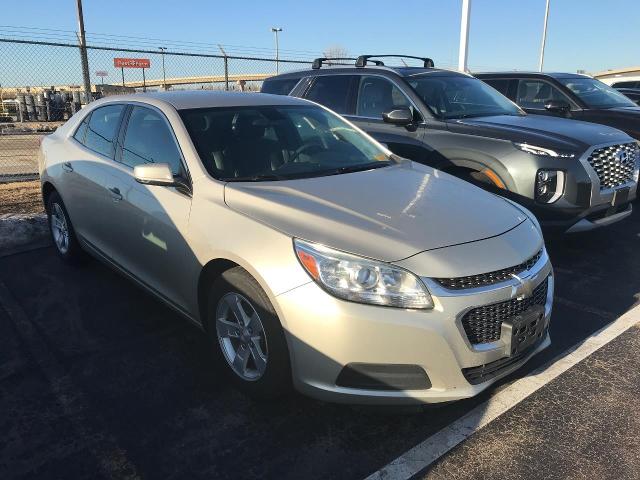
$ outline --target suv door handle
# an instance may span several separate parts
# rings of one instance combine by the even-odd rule
[[[121,193],[120,192],[119,188],[115,187],[108,187],[109,192],[110,191],[112,199],[115,201],[119,201],[123,199],[123,197]]]
[[[72,172],[74,171],[73,167],[70,162],[64,162],[62,165],[62,169],[67,172]]]

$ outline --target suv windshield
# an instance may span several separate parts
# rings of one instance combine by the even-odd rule
[[[319,107],[310,106],[262,106],[194,109],[179,111],[184,123],[205,167],[216,178],[227,181],[252,181],[277,180],[338,174],[387,166],[392,162],[387,152],[339,117]]]
[[[498,115],[526,115],[517,106],[497,91],[478,79],[467,77],[451,77],[433,76],[428,74],[424,76],[410,77],[405,79],[414,90],[437,117],[444,119],[454,119]]]
[[[597,80],[590,78],[559,78],[558,80],[568,88],[585,103],[588,107],[597,108],[630,107],[636,107],[637,105],[624,95],[613,88]]]

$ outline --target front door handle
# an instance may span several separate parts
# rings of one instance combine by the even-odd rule
[[[64,162],[62,165],[62,169],[67,172],[72,172],[74,171],[73,167],[70,162]]]
[[[109,187],[108,190],[110,191],[112,199],[115,201],[119,201],[123,199],[123,197],[121,193],[120,192],[119,188],[115,187]]]

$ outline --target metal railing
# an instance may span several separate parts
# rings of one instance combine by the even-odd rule
[[[185,51],[138,49],[86,45],[91,78],[91,96],[84,92],[80,48],[77,44],[0,37],[0,182],[37,176],[37,161],[38,137],[56,128],[90,101],[108,95],[146,91],[207,89],[212,90],[258,91],[264,79],[276,74],[310,67],[312,61],[254,57],[219,54],[196,53]],[[123,59],[117,67],[115,59]]]

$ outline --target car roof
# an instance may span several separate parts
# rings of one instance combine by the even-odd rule
[[[589,75],[576,73],[558,72],[545,72],[523,71],[504,71],[502,72],[481,72],[473,73],[474,76],[487,78],[508,76],[513,77],[527,77],[531,78],[536,77],[549,77],[558,79],[561,78],[591,78]]]
[[[447,76],[458,76],[462,77],[469,76],[468,74],[456,71],[436,68],[412,67],[376,66],[359,67],[342,65],[336,65],[332,66],[328,65],[318,69],[308,69],[285,73],[268,78],[267,80],[295,78],[300,78],[308,76],[314,76],[334,74],[338,73],[342,74],[347,73],[389,73],[396,74],[402,77],[408,77],[420,75]]]
[[[108,96],[103,99],[103,103],[120,101],[125,102],[141,102],[153,104],[162,103],[169,104],[178,110],[198,108],[278,105],[309,105],[309,102],[299,98],[271,94],[198,90],[196,91],[185,91],[153,92]]]

